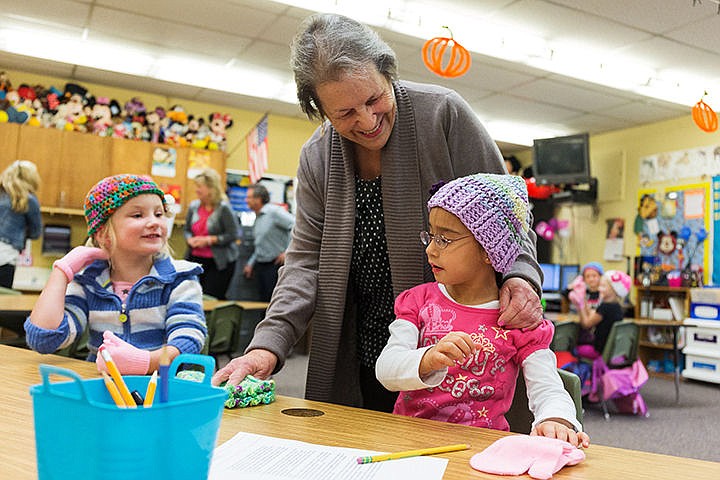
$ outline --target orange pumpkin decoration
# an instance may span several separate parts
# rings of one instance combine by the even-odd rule
[[[692,107],[692,117],[697,126],[704,131],[710,133],[718,129],[718,117],[711,107],[704,102],[702,99]],[[707,95],[706,91],[703,98]]]
[[[426,67],[434,73],[440,76],[450,78],[458,77],[466,73],[471,64],[471,56],[467,49],[455,41],[452,37],[452,33],[448,27],[442,27],[447,29],[450,33],[450,37],[436,37],[426,41],[422,49],[423,61]],[[446,52],[449,47],[449,59],[445,65],[443,65]]]

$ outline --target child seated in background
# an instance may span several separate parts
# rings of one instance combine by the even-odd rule
[[[547,319],[533,331],[507,330],[498,326],[499,308],[499,281],[521,253],[520,233],[529,229],[527,189],[522,178],[510,175],[477,174],[457,179],[441,187],[428,202],[430,232],[421,232],[420,236],[437,282],[423,284],[401,293],[395,303],[396,320],[390,325],[390,338],[376,364],[376,377],[388,390],[400,391],[393,413],[508,431],[510,426],[504,416],[509,409],[514,395],[518,370],[522,367],[526,382],[530,408],[535,417],[531,434],[555,438],[588,447],[589,438],[576,418],[575,407],[557,372],[555,356],[548,348],[553,336],[553,326]]]
[[[56,262],[48,281],[25,324],[28,346],[41,353],[51,353],[71,345],[88,328],[89,361],[95,361],[102,372],[107,369],[102,357],[97,354],[100,346],[104,345],[122,374],[145,375],[158,369],[162,346],[166,344],[170,360],[181,353],[198,353],[204,344],[207,333],[202,305],[202,292],[198,278],[201,268],[197,264],[172,259],[169,254],[164,193],[149,177],[125,174],[104,178],[90,190],[85,201],[85,215],[88,225],[89,246],[78,246]]]
[[[601,355],[607,341],[612,324],[623,320],[623,311],[622,302],[628,294],[631,287],[631,277],[623,272],[615,270],[609,270],[602,275],[599,285],[600,302],[595,309],[586,302],[581,308],[578,304],[578,311],[581,329],[593,332],[592,342],[578,344],[576,351],[578,357],[593,360]]]
[[[594,308],[599,302],[599,292],[598,290],[600,279],[604,272],[603,267],[597,262],[590,262],[582,267],[581,274],[568,284],[568,289],[564,293],[575,307],[587,304]]]

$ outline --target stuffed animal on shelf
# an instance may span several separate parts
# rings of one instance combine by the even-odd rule
[[[188,127],[188,116],[183,107],[179,105],[175,105],[168,110],[167,115],[169,119],[169,124],[165,133],[165,143],[168,144],[180,147],[188,146],[188,143],[185,137]]]
[[[226,148],[226,130],[233,125],[232,117],[228,114],[223,114],[216,112],[209,115],[209,125],[210,131],[207,149],[212,150],[220,150],[224,151]]]

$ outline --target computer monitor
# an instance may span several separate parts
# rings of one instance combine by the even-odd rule
[[[560,278],[560,290],[564,291],[568,289],[568,284],[573,281],[576,277],[580,275],[580,264],[565,264],[561,265]]]
[[[560,291],[560,278],[561,266],[558,264],[540,263],[540,266],[543,272],[544,278],[542,286],[543,293],[556,293]]]

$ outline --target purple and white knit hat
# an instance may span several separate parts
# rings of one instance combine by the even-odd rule
[[[476,174],[456,179],[442,186],[431,198],[428,203],[428,209],[439,207],[457,216],[473,235],[487,253],[495,271],[507,273],[521,252],[521,242],[529,228],[528,213],[529,209],[527,188],[523,179],[519,176],[504,174]]]
[[[92,236],[110,217],[114,212],[129,200],[141,194],[156,194],[161,198],[164,209],[166,205],[164,193],[154,181],[148,176],[128,174],[120,174],[104,178],[91,188],[86,197],[84,204],[85,215],[88,226],[88,236]]]

